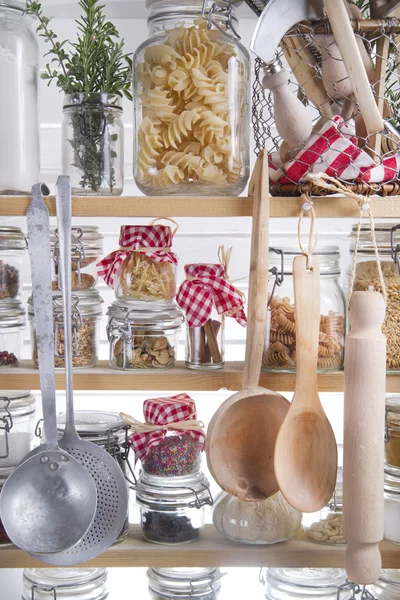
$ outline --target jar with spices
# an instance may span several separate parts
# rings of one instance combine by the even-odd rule
[[[124,174],[124,132],[122,120],[121,96],[117,95],[104,93],[74,93],[65,95],[63,108],[62,141],[62,174],[69,176],[71,181],[72,193],[79,196],[95,195],[110,196],[120,196],[123,190]]]
[[[400,305],[400,225],[384,224],[375,224],[375,236],[379,253],[382,272],[387,294],[386,314],[383,326],[383,331],[387,339],[387,370],[400,372],[400,349],[398,345],[398,341],[400,334],[400,323],[398,316]],[[370,224],[363,224],[360,231],[359,244],[356,259],[356,268],[353,291],[363,291],[371,288],[377,291],[382,292],[371,232]],[[351,280],[353,260],[358,227],[354,224],[351,234],[351,245],[350,249],[351,259],[348,274],[349,281]]]
[[[0,367],[17,367],[22,356],[23,334],[23,330],[26,324],[25,312],[20,301],[12,299],[7,299],[0,302]]]
[[[385,465],[384,486],[384,538],[393,543],[400,545],[400,468]]]
[[[199,471],[190,475],[177,477],[152,475],[142,471],[138,479],[136,487],[136,501],[140,508],[142,534],[147,541],[160,544],[171,545],[187,543],[199,539],[200,531],[205,525],[205,505],[211,506],[213,502],[209,484],[203,473]]]
[[[132,434],[129,439],[130,444],[135,454],[135,461],[140,460],[144,471],[148,474],[164,477],[184,477],[199,472],[201,465],[201,453],[205,447],[204,423],[197,421],[196,403],[187,394],[183,393],[172,397],[149,399],[144,402],[143,407],[145,422],[143,423],[126,414],[120,414],[131,428]]]
[[[143,301],[169,302],[174,299],[176,292],[176,268],[178,261],[177,257],[171,250],[173,238],[177,230],[171,231],[170,226],[150,224],[146,226],[122,226],[120,232],[119,249],[107,256],[97,265],[98,275],[104,279],[108,286],[114,289],[117,298],[132,299]]]
[[[1,513],[0,516],[0,546],[8,545],[12,543],[7,534],[1,520]],[[14,469],[13,468],[9,469],[0,469],[0,496],[3,487],[7,479],[12,473]]]
[[[34,435],[35,421],[36,402],[35,398],[30,391],[22,391],[0,390],[0,473],[12,467],[16,467],[32,449]]]
[[[39,145],[38,90],[39,65],[38,44],[31,25],[31,19],[24,14],[25,4],[16,0],[4,0],[0,6],[0,78],[1,84],[0,105],[0,194],[30,193],[32,187],[39,179],[40,158]]]
[[[400,596],[400,570],[390,569],[388,570],[382,570],[380,578],[373,584],[367,587],[370,594],[372,594],[371,600],[397,600]]]
[[[134,144],[134,175],[137,186],[147,195],[239,195],[245,188],[249,174],[249,81],[250,63],[248,51],[240,42],[235,30],[237,26],[236,9],[241,0],[218,1],[211,6],[199,0],[184,3],[180,0],[147,0],[150,13],[148,19],[149,39],[139,47],[134,56],[135,139]]]
[[[23,581],[22,600],[106,600],[108,597],[107,582],[107,570],[98,568],[71,568],[67,569],[57,568],[40,568],[38,569],[24,569],[23,576]]]
[[[296,340],[294,295],[293,284],[293,259],[302,254],[298,247],[283,247],[281,248],[270,248],[269,256],[270,290],[268,304],[268,319],[262,367],[264,371],[275,371],[294,372],[296,365]],[[340,282],[340,256],[338,246],[327,246],[315,249],[314,255],[318,256],[320,263],[321,285],[320,312],[320,325],[318,359],[318,371],[335,371],[341,368],[343,364],[343,358],[345,327],[345,297]]]
[[[27,245],[27,241],[21,229],[17,227],[1,226],[0,229],[0,301],[8,298],[15,299],[19,299],[22,289],[22,270],[23,258],[26,253]]]
[[[75,292],[72,296],[72,359],[73,367],[94,367],[98,359],[99,341],[99,329],[102,313],[102,300],[97,290],[84,290]],[[53,313],[55,337],[55,368],[64,368],[64,326],[62,298],[61,293],[53,293]],[[37,368],[38,364],[36,334],[32,296],[28,301],[28,312],[31,324],[31,336],[32,358]]]
[[[214,505],[213,512],[213,523],[217,530],[228,539],[240,543],[261,545],[272,544],[291,539],[301,527],[301,513],[291,507],[280,492],[263,501],[257,502],[244,502],[225,492],[221,492]]]
[[[112,369],[165,369],[174,367],[178,348],[179,335],[183,321],[183,312],[173,303],[152,304],[131,300],[117,300],[107,309],[108,321],[107,330],[108,340],[110,344],[109,364]]]
[[[311,600],[309,598],[325,600],[349,600],[353,598],[354,584],[348,582],[346,573],[344,569],[330,568],[324,568],[320,569],[312,568],[268,568],[263,571],[261,578],[265,586],[265,596],[266,600]]]
[[[147,574],[149,585],[149,591],[151,600],[172,600],[176,599],[185,600],[197,599],[198,600],[216,600],[220,594],[222,574],[218,568],[158,568],[156,569],[148,569]]]
[[[72,290],[81,290],[94,288],[97,282],[96,262],[100,259],[103,253],[103,235],[99,232],[99,228],[95,226],[72,226],[71,254],[72,274],[71,280]],[[59,265],[59,251],[58,230],[54,227],[51,231],[51,248],[53,256],[52,283],[53,291],[61,290],[61,285]]]

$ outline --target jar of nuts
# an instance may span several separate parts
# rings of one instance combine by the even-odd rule
[[[108,318],[107,333],[110,346],[109,364],[112,369],[166,369],[174,366],[178,345],[179,334],[184,318],[182,312],[175,303],[156,303],[152,304],[126,299],[115,301],[109,308],[107,312]]]
[[[290,372],[295,371],[296,361],[296,337],[295,314],[292,265],[295,257],[301,255],[299,247],[270,248],[269,257],[269,278],[270,282],[269,291],[267,328],[263,356],[263,371],[281,371]],[[340,369],[343,363],[344,335],[345,331],[345,297],[340,282],[340,256],[338,247],[334,246],[318,247],[314,253],[319,258],[321,275],[320,322],[318,357],[318,370],[323,371],[334,371]]]

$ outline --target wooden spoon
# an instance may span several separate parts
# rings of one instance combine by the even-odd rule
[[[320,270],[318,257],[312,256],[312,269],[307,269],[307,256],[299,256],[294,259],[293,267],[296,334],[296,384],[295,393],[290,409],[277,438],[275,452],[275,472],[281,490],[286,499],[293,507],[302,512],[315,512],[327,505],[334,492],[337,472],[337,448],[332,428],[324,412],[319,398],[317,384],[317,373],[320,309]]]
[[[279,490],[274,471],[273,458],[276,436],[289,408],[289,401],[281,395],[258,386],[267,316],[268,270],[268,222],[269,204],[268,153],[264,151],[259,155],[250,188],[254,186],[253,203],[254,201],[248,308],[248,321],[245,364],[243,382],[244,389],[227,399],[215,413],[208,428],[206,447],[208,467],[218,484],[227,492],[245,501],[258,501],[269,497]]]

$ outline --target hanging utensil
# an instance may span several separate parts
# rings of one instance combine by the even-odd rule
[[[72,367],[71,277],[71,191],[69,178],[61,176],[57,179],[56,192],[56,206],[58,218],[58,230],[60,250],[61,277],[64,320],[64,356],[66,372],[66,387],[67,405],[65,430],[59,446],[85,466],[96,484],[98,501],[96,513],[92,526],[79,544],[65,552],[36,556],[39,560],[57,566],[72,566],[91,560],[105,551],[117,540],[125,523],[128,504],[128,493],[127,484],[119,464],[106,450],[95,444],[81,439],[76,430],[74,418]]]
[[[72,547],[82,539],[92,523],[96,509],[96,488],[89,473],[78,461],[59,448],[57,438],[54,364],[54,348],[49,215],[41,193],[48,193],[47,187],[37,183],[32,190],[32,200],[27,212],[27,218],[33,290],[33,299],[44,421],[45,443],[35,450],[35,454],[21,464],[7,480],[2,491],[0,505],[2,523],[10,539],[18,546],[28,552],[40,553],[59,552]]]
[[[296,383],[295,392],[289,412],[278,435],[275,450],[275,471],[281,492],[292,506],[301,512],[315,512],[327,505],[334,492],[337,473],[337,449],[333,430],[323,410],[318,393],[317,372],[320,314],[320,272],[319,261],[316,256],[311,256],[312,266],[308,266],[308,257],[303,255],[295,258],[293,265],[295,319],[296,327]]]

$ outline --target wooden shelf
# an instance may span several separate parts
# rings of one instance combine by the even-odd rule
[[[231,542],[223,538],[211,525],[207,525],[198,542],[175,546],[165,546],[148,543],[142,537],[139,526],[131,526],[128,538],[123,542],[113,547],[85,566],[96,567],[190,567],[294,567],[298,568],[307,567],[321,568],[326,567],[344,567],[344,548],[319,544],[308,540],[303,533],[299,533],[293,540],[269,546],[244,545]],[[0,547],[0,563],[2,568],[36,568],[44,565],[29,555],[13,546]],[[387,569],[400,569],[400,548],[385,541],[381,543],[383,567]]]
[[[164,371],[155,370],[133,371],[125,371],[113,370],[108,367],[108,361],[99,361],[98,367],[87,369],[78,369],[74,371],[74,390],[141,390],[164,391],[172,390],[199,391],[216,391],[222,389],[233,391],[241,390],[242,384],[243,362],[227,362],[224,368],[219,370],[208,370],[206,376],[204,371],[187,369],[180,361],[175,368]],[[0,373],[1,388],[21,390],[28,389],[34,390],[39,389],[39,373],[31,361],[22,361],[19,368],[1,368]],[[295,381],[295,373],[261,373],[260,385],[266,388],[281,391],[294,391]],[[338,392],[343,391],[345,373],[341,372],[322,373],[318,375],[319,392]],[[387,374],[387,393],[400,393],[400,373]],[[60,390],[65,389],[65,379],[63,370],[56,370],[56,387]]]
[[[155,217],[160,216],[183,217],[247,217],[252,216],[252,197],[225,197],[199,196],[179,197],[169,196],[147,197],[92,197],[74,197],[72,206],[73,216],[88,217]],[[358,207],[355,202],[345,197],[313,197],[315,212],[317,217],[338,218],[358,218]],[[270,214],[271,218],[284,217],[298,217],[303,201],[298,197],[272,197],[270,201]],[[400,196],[395,197],[376,197],[372,203],[373,215],[378,218],[400,218]],[[0,196],[0,216],[25,216],[30,200],[29,196]],[[54,197],[47,197],[46,203],[52,216],[56,214]]]

